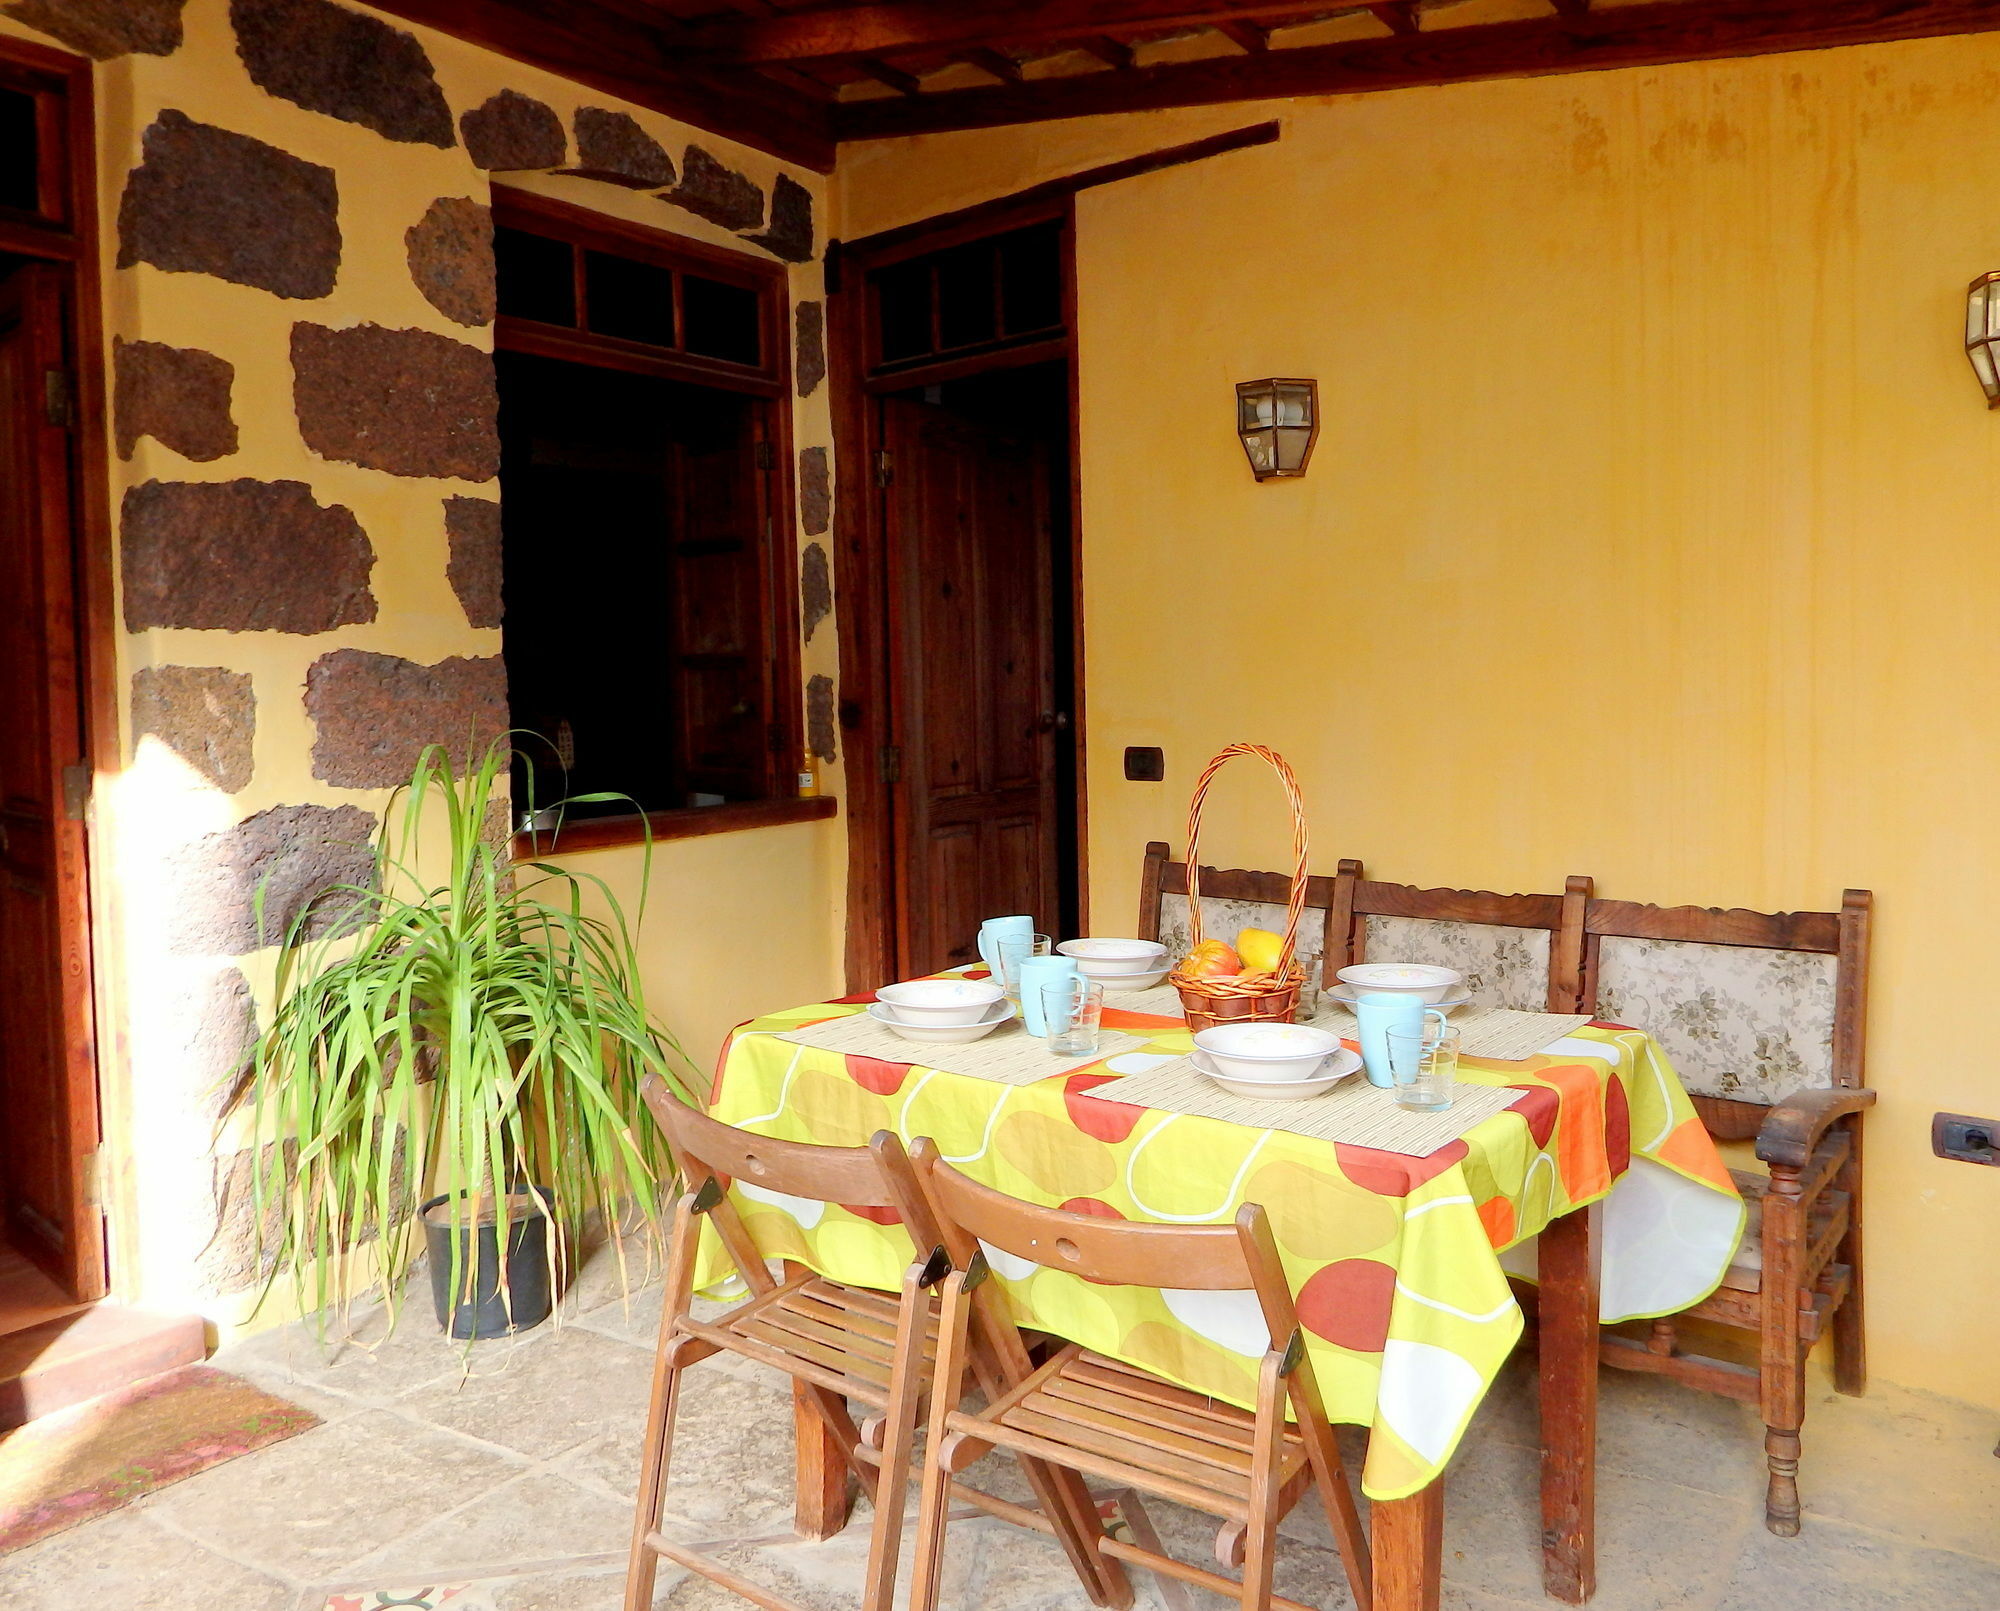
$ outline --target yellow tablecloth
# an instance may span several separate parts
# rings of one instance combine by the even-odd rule
[[[1183,1022],[1108,1011],[1106,1025],[1152,1036],[1146,1049],[1028,1087],[1008,1087],[941,1071],[812,1048],[775,1038],[776,1032],[861,1009],[853,1003],[807,1006],[756,1020],[737,1031],[723,1054],[710,1109],[721,1120],[765,1135],[835,1145],[862,1145],[878,1129],[934,1138],[948,1160],[991,1186],[1034,1202],[1144,1222],[1223,1223],[1247,1200],[1268,1209],[1331,1417],[1372,1428],[1362,1485],[1371,1498],[1396,1499],[1419,1490],[1440,1472],[1523,1327],[1500,1256],[1517,1266],[1526,1242],[1555,1216],[1601,1200],[1602,1317],[1606,1321],[1678,1312],[1718,1285],[1742,1230],[1743,1205],[1664,1053],[1642,1030],[1592,1024],[1523,1062],[1462,1059],[1461,1080],[1525,1088],[1521,1102],[1424,1159],[1104,1101],[1091,1088],[1190,1049]],[[1104,1287],[1000,1253],[989,1255],[1022,1324],[1060,1335],[1237,1404],[1252,1404],[1265,1331],[1251,1295]],[[764,1255],[798,1260],[833,1278],[893,1290],[908,1259],[908,1243],[888,1214],[813,1203],[737,1183],[735,1200]],[[697,1277],[706,1286],[728,1269],[710,1232]]]

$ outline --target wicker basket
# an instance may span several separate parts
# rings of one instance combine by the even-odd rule
[[[1237,756],[1254,756],[1267,762],[1276,772],[1286,792],[1292,815],[1294,865],[1278,969],[1267,978],[1244,981],[1235,976],[1188,977],[1177,967],[1169,978],[1179,994],[1188,1024],[1196,1031],[1228,1023],[1294,1021],[1306,975],[1294,958],[1295,941],[1307,894],[1308,837],[1302,799],[1296,776],[1282,756],[1264,746],[1240,743],[1225,748],[1208,763],[1197,781],[1189,807],[1186,859],[1191,942],[1198,946],[1204,939],[1199,887],[1199,833],[1204,800],[1212,779],[1226,763]]]

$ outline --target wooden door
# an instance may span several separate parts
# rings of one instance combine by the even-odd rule
[[[1057,920],[1060,877],[1055,752],[1068,735],[1068,716],[1055,707],[1055,644],[1049,520],[1051,469],[1047,450],[933,406],[891,398],[881,404],[891,480],[885,498],[892,664],[891,807],[895,846],[898,971],[903,978],[974,959],[977,927],[988,916],[1031,912],[1045,929]]]
[[[0,622],[0,931],[0,1198],[10,1239],[80,1300],[105,1293],[103,1229],[86,1176],[97,1135],[83,804],[88,775],[80,691],[62,287],[58,268],[26,263],[0,281]]]

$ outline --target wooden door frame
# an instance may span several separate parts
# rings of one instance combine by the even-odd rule
[[[829,377],[837,485],[834,532],[840,674],[839,718],[847,799],[848,861],[845,970],[849,992],[873,988],[895,977],[898,870],[892,819],[892,787],[884,781],[880,757],[889,736],[895,670],[886,533],[876,467],[884,441],[879,396],[1012,367],[1063,361],[1068,392],[1068,476],[1071,630],[1067,651],[1073,667],[1071,741],[1075,746],[1076,893],[1081,928],[1088,932],[1088,785],[1085,739],[1085,680],[1076,303],[1074,190],[1025,195],[827,248]],[[1063,335],[1016,347],[870,377],[866,365],[872,345],[867,287],[870,272],[959,243],[1060,219]]]
[[[44,221],[0,211],[0,251],[52,264],[62,280],[64,359],[68,375],[70,536],[74,580],[78,699],[85,754],[77,757],[95,780],[121,768],[105,348],[103,328],[92,62],[20,39],[0,36],[0,83],[59,96],[60,116],[43,116],[40,130],[45,146],[56,153],[44,175],[44,194],[60,196],[61,217]],[[59,853],[71,865],[59,867],[61,950],[81,963],[82,987],[70,993],[64,1028],[65,1060],[73,1095],[86,1095],[97,1133],[87,1138],[90,1150],[100,1149],[103,1106],[98,1077],[101,1043],[100,1020],[107,1023],[93,949],[93,893],[89,873],[97,824],[87,797],[79,831]],[[90,1181],[83,1182],[86,1207],[109,1210]],[[95,1264],[101,1289],[109,1252],[101,1245]]]

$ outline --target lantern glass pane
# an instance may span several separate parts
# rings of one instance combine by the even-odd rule
[[[1309,428],[1282,427],[1275,433],[1277,438],[1276,448],[1277,468],[1281,471],[1296,471],[1302,467],[1311,437]]]
[[[1242,434],[1243,445],[1253,471],[1260,477],[1270,472],[1273,467],[1273,455],[1270,431],[1247,431]]]
[[[1280,387],[1277,392],[1277,408],[1276,423],[1282,426],[1310,426],[1312,419],[1310,390],[1303,387]]]
[[[1239,430],[1248,431],[1270,426],[1274,421],[1273,394],[1267,389],[1239,394]]]
[[[1985,326],[1982,334],[1988,337],[2000,336],[2000,282],[1989,281],[1984,286],[1985,294],[1984,301],[1986,316]]]
[[[2000,392],[2000,370],[1996,370],[1996,361],[1991,346],[1985,343],[1977,343],[1968,347],[1968,355],[1983,388],[1989,398]]]
[[[1986,333],[1990,282],[1981,281],[1974,284],[1968,292],[1966,327],[1966,342],[1968,347]]]

